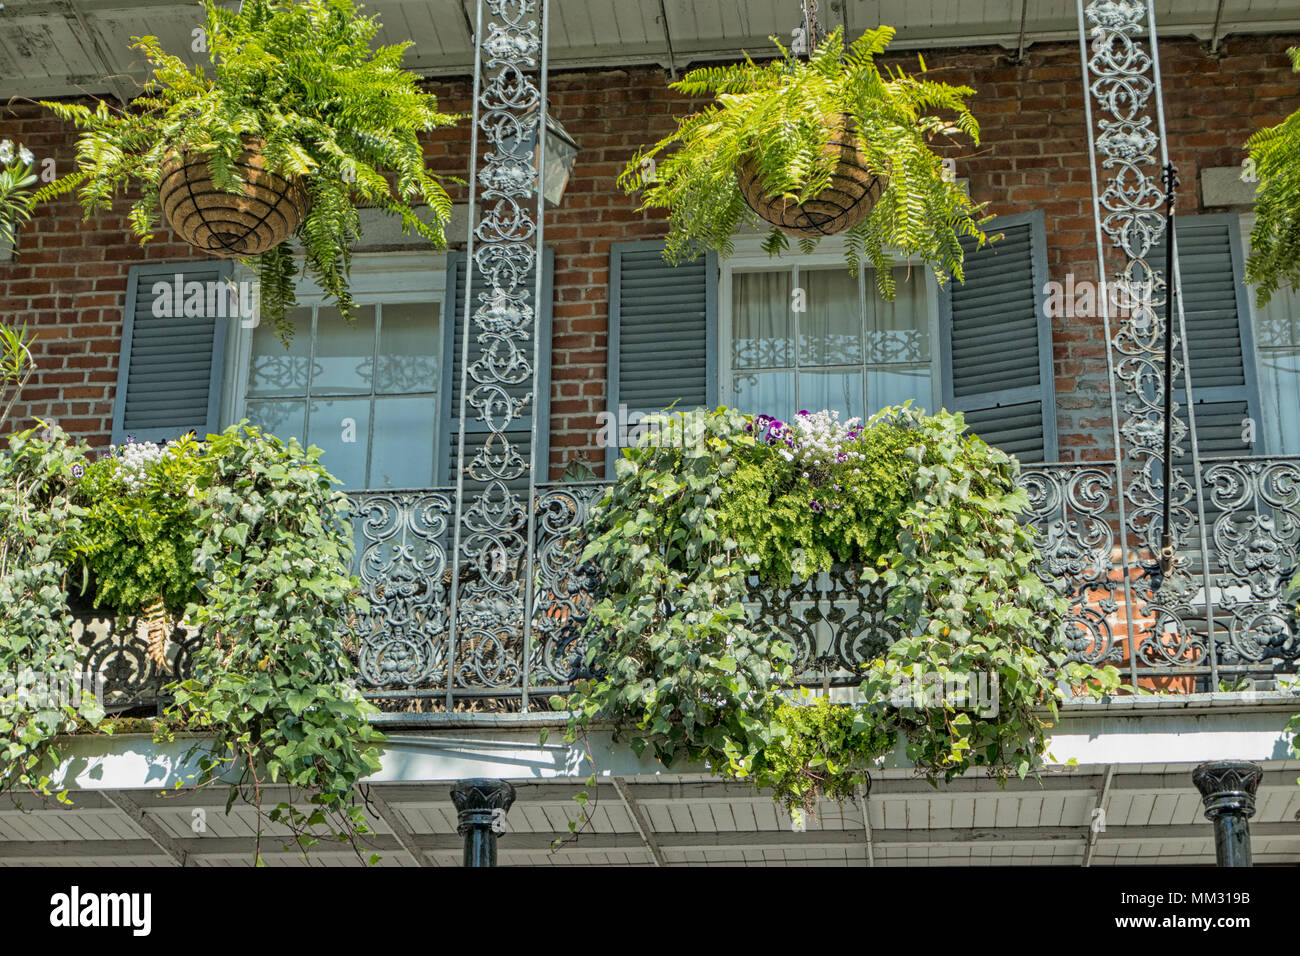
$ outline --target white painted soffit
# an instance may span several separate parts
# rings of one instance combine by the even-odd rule
[[[0,10],[0,100],[91,94],[130,97],[143,77],[142,59],[128,47],[134,35],[156,34],[166,49],[189,58],[200,7],[176,0],[6,0]],[[798,20],[797,0],[552,0],[551,63],[554,71],[640,65],[682,68],[692,63],[735,58],[743,49],[760,56],[771,50],[769,35],[788,36]],[[822,0],[823,19],[829,28],[844,24],[852,35],[883,22],[898,27],[895,50],[997,45],[1011,51],[1043,41],[1075,40],[1075,0]],[[411,69],[430,77],[463,76],[471,72],[474,0],[368,0],[365,7],[385,24],[382,42],[414,41],[406,62]],[[1291,0],[1157,0],[1157,23],[1164,37],[1191,36],[1206,42],[1245,33],[1300,33],[1300,7]]]

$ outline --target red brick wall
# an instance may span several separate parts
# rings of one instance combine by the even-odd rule
[[[662,236],[662,220],[635,209],[635,200],[618,192],[613,179],[639,146],[665,135],[693,105],[670,89],[661,70],[641,69],[564,74],[551,78],[551,108],[583,148],[562,206],[547,213],[546,240],[556,251],[550,469],[555,476],[572,457],[602,470],[604,452],[596,446],[596,415],[604,410],[608,261],[610,243]],[[17,410],[17,419],[50,418],[99,446],[108,442],[128,268],[141,262],[194,259],[191,251],[164,232],[145,249],[128,234],[125,201],[83,223],[76,203],[68,199],[41,208],[21,238],[19,259],[0,265],[0,316],[36,330],[39,371]],[[975,87],[974,110],[983,128],[981,148],[954,150],[960,177],[969,179],[972,194],[998,215],[1042,207],[1046,214],[1050,278],[1096,279],[1096,261],[1077,44],[1036,44],[1018,67],[999,49],[943,51],[926,57],[934,77]],[[1230,38],[1223,58],[1211,59],[1192,41],[1162,42],[1161,53],[1171,150],[1184,183],[1179,210],[1197,212],[1199,168],[1240,164],[1241,145],[1250,134],[1300,108],[1300,85],[1283,52],[1300,37]],[[1099,323],[1067,318],[1054,323],[1054,354],[1062,457],[1068,461],[1109,455],[1109,403],[1106,382],[1105,349]],[[35,106],[0,107],[0,137],[18,140],[65,171],[74,157],[75,135]],[[466,127],[432,137],[427,148],[431,170],[467,178]],[[469,112],[468,85],[457,81],[433,86],[447,110]],[[898,64],[913,70],[916,57],[898,57]]]

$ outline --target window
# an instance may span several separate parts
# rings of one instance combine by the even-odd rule
[[[1273,294],[1268,305],[1262,308],[1257,304],[1254,289],[1248,287],[1258,358],[1262,441],[1270,454],[1300,454],[1300,291],[1284,285]],[[1241,235],[1248,244],[1256,216],[1250,213],[1241,216]]]
[[[299,307],[291,314],[296,331],[289,348],[284,346],[269,323],[238,331],[235,343],[237,370],[229,420],[244,418],[281,438],[293,437],[323,449],[322,463],[347,489],[432,487],[435,482],[435,457],[439,439],[442,335],[441,316],[444,280],[441,262],[430,270],[427,257],[377,256],[353,260],[352,287],[357,306],[355,324],[350,324],[312,288],[299,290]]]
[[[1034,211],[997,218],[986,228],[1004,238],[980,249],[964,238],[966,283],[939,286],[928,267],[915,263],[895,268],[896,300],[888,303],[876,292],[875,273],[865,267],[852,277],[832,239],[811,255],[767,256],[755,238],[738,239],[736,253],[720,264],[711,253],[672,267],[662,261],[662,242],[615,243],[610,250],[610,316],[607,419],[621,426],[603,428],[608,475],[638,416],[672,406],[680,410],[726,404],[748,412],[788,417],[802,408],[838,410],[842,417],[862,417],[911,398],[921,410],[963,412],[967,425],[989,442],[1027,462],[1057,461],[1058,451],[1050,317],[1045,306],[1047,275],[1044,213]]]
[[[819,255],[796,257],[794,263],[757,267],[747,259],[732,259],[723,268],[723,311],[731,320],[723,324],[724,348],[723,400],[748,413],[765,413],[786,417],[801,409],[838,411],[843,418],[866,417],[884,407],[910,400],[923,409],[938,409],[934,281],[928,269],[919,266],[894,268],[897,297],[890,303],[877,292],[874,273],[865,267],[854,277],[839,258]]]

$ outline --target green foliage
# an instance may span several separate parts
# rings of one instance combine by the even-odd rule
[[[817,798],[821,796],[843,802],[854,798],[857,787],[865,784],[872,760],[896,747],[896,733],[869,719],[852,707],[838,706],[824,697],[808,703],[781,701],[774,715],[784,734],[777,744],[764,749],[755,768],[756,783],[774,789],[788,809],[809,813],[814,811]]]
[[[7,139],[0,142],[0,245],[11,244],[16,245],[17,231],[30,220],[36,197],[31,188],[38,181],[33,169],[33,155],[20,144],[16,147]]]
[[[236,426],[208,439],[211,469],[201,476],[194,521],[199,536],[192,558],[202,600],[190,606],[186,618],[206,635],[195,656],[193,677],[165,688],[174,698],[165,715],[172,728],[209,727],[216,743],[202,754],[199,786],[218,780],[237,762],[259,808],[262,785],[281,782],[308,793],[307,810],[283,802],[269,812],[269,820],[291,826],[301,847],[316,843],[315,828],[329,823],[340,840],[367,832],[362,808],[355,804],[353,785],[380,766],[369,744],[384,739],[367,720],[376,709],[357,691],[343,641],[349,613],[366,611],[356,579],[349,574],[353,546],[346,497],[330,488],[335,480],[319,466],[320,449],[281,441],[254,428]]]
[[[9,437],[7,453],[0,454],[0,789],[22,787],[50,795],[51,783],[42,771],[59,757],[56,737],[85,724],[95,727],[104,715],[97,701],[76,678],[80,672],[64,585],[68,541],[78,533],[85,516],[71,494],[86,447],[69,443],[61,432],[54,441],[42,441],[30,431]],[[20,694],[48,677],[80,691],[72,695],[42,692],[34,695]]]
[[[358,204],[373,205],[401,219],[404,232],[414,232],[441,248],[452,202],[440,182],[426,172],[419,134],[455,123],[459,117],[438,112],[435,97],[420,91],[417,78],[400,67],[407,43],[370,48],[380,28],[377,19],[358,15],[353,0],[246,0],[237,12],[203,0],[207,15],[206,38],[211,74],[163,51],[154,36],[133,39],[153,69],[144,94],[124,113],[101,101],[94,110],[78,104],[49,102],[42,104],[82,128],[77,170],[40,192],[43,199],[77,189],[85,210],[108,209],[117,194],[137,185],[142,190],[129,215],[135,235],[147,243],[158,223],[158,188],[161,168],[169,155],[190,151],[208,154],[215,184],[236,193],[241,187],[234,164],[249,136],[262,138],[267,169],[285,177],[301,177],[311,197],[311,210],[294,233],[305,253],[305,268],[350,320],[353,307],[347,284],[351,246],[359,235]],[[282,246],[248,263],[262,280],[262,314],[287,339],[293,333],[284,312],[294,304],[292,253]],[[419,219],[411,205],[425,201],[433,212],[430,223]]]
[[[353,785],[379,766],[371,745],[383,739],[367,719],[375,710],[357,691],[343,641],[351,614],[366,610],[350,568],[353,545],[345,498],[319,463],[320,449],[288,444],[242,424],[199,443],[185,439],[154,455],[130,446],[120,455],[90,463],[85,445],[74,445],[56,427],[43,439],[32,430],[10,438],[8,454],[0,454],[0,676],[24,666],[40,671],[78,669],[66,588],[90,576],[100,599],[123,614],[159,594],[205,635],[192,660],[192,675],[162,688],[170,702],[156,734],[166,739],[181,730],[207,732],[192,754],[199,758],[198,787],[233,779],[230,795],[248,794],[262,815],[261,792],[266,783],[284,783],[307,799],[280,803],[264,816],[289,826],[301,848],[311,846],[325,831],[344,841],[366,831],[363,813],[353,800]],[[102,714],[92,699],[58,708],[22,709],[0,698],[0,787],[22,785],[50,791],[39,770],[59,757],[55,735],[99,726]]]
[[[1300,111],[1296,111],[1276,126],[1259,130],[1245,144],[1258,181],[1255,209],[1257,214],[1251,237],[1251,252],[1246,271],[1246,282],[1256,286],[1258,305],[1265,306],[1282,283],[1300,289]],[[1300,46],[1288,51],[1296,72],[1300,72]]]
[[[197,533],[192,511],[197,482],[208,477],[213,463],[192,438],[171,443],[156,457],[137,457],[138,465],[120,452],[86,465],[79,494],[88,514],[81,534],[72,551],[72,560],[82,568],[96,607],[111,609],[121,616],[132,617],[160,598],[170,616],[181,617],[187,605],[200,599],[192,559]]]
[[[1117,671],[1065,663],[1064,603],[1037,577],[1032,532],[1017,521],[1028,500],[1016,485],[1017,461],[964,432],[961,416],[926,416],[908,406],[886,409],[861,428],[840,427],[824,415],[806,417],[797,428],[723,409],[704,417],[698,440],[692,447],[646,446],[630,449],[616,465],[616,483],[594,513],[584,556],[604,573],[604,595],[590,618],[587,666],[596,677],[580,683],[571,698],[552,702],[571,711],[571,740],[595,719],[612,720],[638,753],[650,746],[665,765],[680,758],[706,762],[715,772],[771,786],[783,805],[810,807],[818,794],[845,797],[867,767],[902,741],[919,773],[946,780],[979,766],[999,779],[1030,774],[1042,762],[1046,713],[1054,717],[1062,692],[1058,680],[1103,694],[1119,688]],[[790,645],[752,625],[742,606],[751,574],[770,587],[828,570],[836,561],[853,564],[864,586],[880,582],[889,587],[887,613],[903,634],[863,670],[859,705],[798,707],[784,697],[794,678]],[[991,686],[990,701],[897,692],[933,675],[963,687]]]
[[[892,300],[892,254],[916,255],[932,266],[940,282],[963,276],[961,234],[984,242],[977,208],[959,184],[945,180],[941,161],[929,146],[934,137],[963,135],[978,143],[979,127],[965,103],[974,90],[915,77],[893,69],[882,75],[874,60],[894,37],[893,27],[868,31],[846,49],[841,30],[835,31],[806,62],[781,49],[783,58],[760,66],[753,62],[694,70],[671,87],[690,96],[714,94],[717,102],[680,122],[676,132],[636,155],[619,178],[620,185],[630,193],[645,187],[641,208],[667,208],[670,228],[664,257],[675,263],[710,248],[729,254],[735,229],[742,223],[760,225],[736,184],[737,166],[754,159],[770,196],[802,203],[827,187],[837,158],[827,152],[828,131],[847,119],[872,173],[888,176],[888,187],[867,219],[846,232],[850,269],[866,258],[875,267],[881,293]],[[774,254],[787,248],[788,236],[773,228],[764,247]],[[644,179],[653,162],[656,176],[647,184]],[[805,251],[816,243],[803,239]]]
[[[26,326],[14,329],[0,321],[0,400],[5,403],[0,413],[0,427],[4,426],[20,394],[35,372],[35,362],[31,349],[36,337],[29,333]]]

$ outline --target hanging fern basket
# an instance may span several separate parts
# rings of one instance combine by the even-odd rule
[[[213,182],[208,164],[209,154],[187,152],[179,156],[170,155],[162,166],[159,188],[159,202],[166,221],[183,240],[204,253],[219,258],[239,258],[255,256],[268,251],[289,238],[308,211],[309,197],[300,181],[281,177],[265,169],[261,139],[249,138],[236,163],[236,171],[244,182],[242,192],[234,193],[221,189]]]
[[[843,124],[831,130],[825,149],[837,160],[829,186],[801,204],[781,194],[771,195],[762,178],[756,157],[751,157],[738,166],[737,184],[747,204],[760,218],[793,236],[816,238],[842,233],[865,220],[886,188],[887,179],[870,170],[857,144],[857,139]]]

